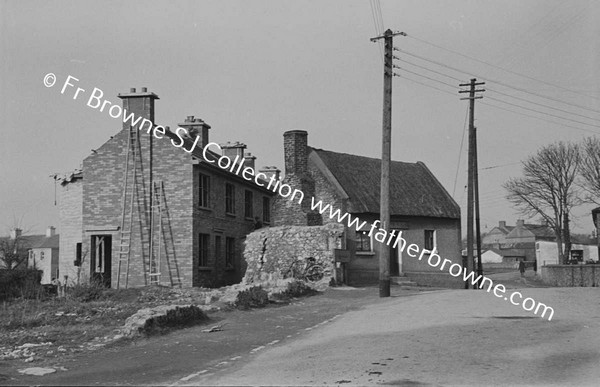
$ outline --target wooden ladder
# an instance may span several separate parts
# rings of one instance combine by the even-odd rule
[[[150,249],[150,255],[149,276],[151,284],[160,284],[161,280],[161,251],[163,227],[162,216],[162,207],[164,200],[164,185],[162,180],[152,182],[151,222]],[[157,255],[154,254],[154,240],[157,239]],[[154,234],[158,234],[156,238]]]
[[[129,266],[131,253],[130,249],[131,243],[133,219],[134,203],[137,193],[137,166],[136,162],[139,151],[139,131],[131,126],[129,129],[127,150],[123,183],[122,207],[121,222],[119,237],[118,266],[117,281],[116,288],[119,289],[121,280],[122,265],[125,265],[125,288],[128,288]],[[130,160],[132,166],[130,169]],[[132,176],[129,177],[130,171]]]

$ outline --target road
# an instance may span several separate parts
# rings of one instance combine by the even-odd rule
[[[186,329],[160,337],[136,341],[132,344],[104,349],[48,365],[68,369],[43,377],[19,375],[14,367],[0,367],[0,374],[6,375],[0,384],[91,385],[349,385],[490,385],[597,385],[600,378],[600,290],[596,288],[523,288],[523,294],[552,306],[556,312],[552,322],[541,319],[483,291],[445,290],[417,292],[394,287],[390,298],[380,300],[377,288],[346,288],[330,290],[323,295],[298,300],[290,305],[247,311],[236,311],[216,315],[214,322],[225,323],[223,332],[201,333],[205,326]],[[528,283],[506,277],[507,285],[527,287]]]

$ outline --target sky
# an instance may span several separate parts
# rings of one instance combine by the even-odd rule
[[[190,114],[211,124],[210,139],[215,142],[240,141],[257,157],[257,166],[273,165],[283,169],[283,132],[294,129],[307,130],[310,147],[373,157],[381,157],[382,90],[383,69],[381,45],[369,40],[387,28],[407,34],[394,40],[398,76],[393,79],[392,160],[425,163],[464,210],[466,206],[466,141],[464,137],[468,101],[460,100],[459,85],[473,78],[486,82],[483,99],[477,100],[475,110],[479,155],[482,232],[490,229],[502,219],[513,225],[521,217],[506,199],[502,185],[508,178],[521,176],[520,161],[535,153],[541,147],[557,141],[578,141],[600,131],[600,3],[592,1],[533,0],[471,1],[366,0],[142,1],[32,1],[0,0],[0,112],[3,135],[0,145],[0,235],[16,225],[35,234],[58,222],[53,174],[66,173],[80,167],[82,160],[121,129],[118,121],[59,90],[69,74],[79,80],[78,86],[88,90],[100,88],[109,102],[120,103],[116,95],[142,86],[157,94],[156,123],[174,128]],[[590,205],[574,209],[574,231],[591,233]],[[47,73],[56,73],[56,85],[45,88],[43,80]]]

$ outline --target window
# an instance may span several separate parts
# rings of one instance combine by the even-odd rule
[[[40,260],[43,260],[44,258],[44,251],[40,251]]]
[[[253,211],[253,192],[248,190],[245,190],[244,201],[245,199],[245,209],[244,214],[245,218],[248,218],[253,219],[254,216]]]
[[[209,235],[207,234],[199,234],[199,261],[198,265],[201,267],[207,267],[208,265],[209,243]]]
[[[368,252],[372,251],[371,246],[371,239],[367,231],[358,231],[356,234],[356,251],[361,252]]]
[[[432,251],[433,249],[437,247],[436,240],[436,234],[435,230],[424,230],[424,249]]]
[[[81,266],[82,260],[82,243],[76,243],[76,255],[74,263],[74,266],[78,266],[77,267]]]
[[[221,258],[221,236],[215,236],[215,262],[220,262]]]
[[[225,256],[225,267],[229,269],[233,269],[234,268],[235,246],[235,240],[234,238],[226,237]]]
[[[270,198],[268,197],[263,197],[263,222],[266,223],[270,223],[270,218],[271,214],[270,213],[271,207]]]
[[[210,179],[210,177],[202,174],[200,174],[199,179],[199,206],[201,207],[208,208],[209,206]]]
[[[226,182],[225,199],[225,204],[226,208],[225,209],[226,213],[233,214],[235,214],[235,188],[233,184],[227,183]]]

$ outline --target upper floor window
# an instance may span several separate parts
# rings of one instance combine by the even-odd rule
[[[226,183],[225,188],[225,209],[226,213],[233,214],[235,214],[235,188],[234,184]]]
[[[436,231],[434,230],[424,230],[424,249],[432,251],[433,249],[437,247],[436,238]]]
[[[364,231],[357,231],[356,234],[356,251],[368,252],[372,251],[371,241],[371,237],[369,236],[368,232]]]
[[[253,219],[254,214],[253,213],[253,192],[248,190],[245,190],[244,200],[245,206],[244,214],[245,218],[248,218]]]
[[[202,207],[208,208],[209,206],[210,181],[210,177],[202,174],[200,174],[199,179],[199,206]]]
[[[263,197],[263,223],[270,223],[271,219],[271,207],[270,198],[268,197]]]

